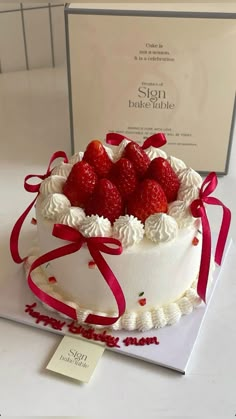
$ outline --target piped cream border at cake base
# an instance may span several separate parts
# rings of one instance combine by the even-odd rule
[[[202,301],[198,295],[196,290],[197,284],[197,278],[190,288],[185,292],[183,296],[176,301],[162,307],[153,308],[145,311],[139,312],[132,311],[124,313],[117,322],[110,326],[110,329],[117,331],[122,330],[133,331],[137,330],[142,332],[147,331],[153,328],[161,328],[168,325],[172,325],[178,322],[182,315],[186,315],[191,313],[193,309],[200,305]],[[56,283],[50,283],[49,279],[44,270],[40,267],[37,267],[30,275],[37,286],[50,295],[55,298],[76,309],[77,313],[78,323],[85,324],[85,320],[90,313],[106,316],[117,316],[117,313],[109,313],[95,312],[82,308],[76,303],[71,301],[69,297],[64,293]],[[25,270],[27,275],[32,264],[37,258],[39,256],[37,247],[30,251],[25,263]],[[212,279],[212,273],[214,269],[214,265],[212,262],[209,277],[209,283]],[[42,303],[49,311],[56,311],[49,306],[43,303]],[[60,313],[59,314],[63,317],[67,317]]]

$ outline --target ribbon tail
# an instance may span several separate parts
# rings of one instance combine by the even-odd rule
[[[221,265],[222,259],[224,252],[225,247],[229,229],[231,221],[231,213],[229,209],[227,207],[223,206],[223,217],[221,225],[220,231],[217,242],[215,253],[215,262],[219,265]]]
[[[208,281],[208,277],[210,268],[211,254],[211,236],[210,227],[206,213],[204,208],[204,214],[202,217],[202,251],[200,265],[199,275],[197,289],[198,294],[202,300],[206,303],[206,294]]]
[[[22,226],[26,218],[36,201],[37,197],[33,200],[33,201],[27,208],[17,221],[15,224],[11,233],[10,240],[10,249],[12,257],[15,263],[21,263],[27,258],[21,258],[20,254],[19,253],[19,238]]]
[[[221,206],[223,211],[223,215],[220,230],[217,241],[215,253],[215,262],[219,265],[221,265],[222,260],[229,230],[231,221],[231,211],[218,199],[214,197],[207,197],[203,200],[208,204],[217,206]]]
[[[84,322],[97,325],[108,326],[113,324],[122,316],[125,311],[126,304],[124,295],[122,290],[114,274],[99,251],[94,248],[88,244],[88,248],[92,257],[97,265],[98,268],[103,276],[105,280],[112,292],[115,298],[118,308],[118,316],[114,317],[95,315],[97,314],[89,314]]]
[[[39,300],[44,303],[48,305],[54,309],[75,320],[77,320],[77,314],[76,309],[72,307],[53,297],[39,288],[34,282],[31,275],[32,271],[44,264],[65,255],[65,249],[68,254],[73,253],[78,250],[82,246],[75,243],[71,243],[71,244],[63,246],[59,248],[53,250],[41,256],[34,261],[31,266],[29,271],[27,280],[29,287]]]

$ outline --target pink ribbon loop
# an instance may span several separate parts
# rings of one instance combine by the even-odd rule
[[[123,292],[114,274],[103,257],[101,253],[104,253],[114,255],[120,255],[122,252],[121,242],[114,238],[98,237],[86,238],[77,230],[62,224],[55,224],[52,232],[53,236],[69,242],[69,243],[59,248],[53,250],[39,257],[31,266],[28,276],[28,282],[29,286],[35,295],[43,302],[58,311],[74,319],[77,319],[76,310],[49,295],[41,290],[33,281],[31,275],[32,271],[41,265],[53,260],[78,251],[84,243],[87,244],[88,249],[93,259],[113,294],[118,307],[118,315],[114,317],[104,316],[92,314],[88,315],[85,321],[86,323],[107,326],[115,323],[124,312],[126,304]]]
[[[42,175],[32,174],[27,175],[24,180],[24,187],[26,191],[33,193],[39,192],[41,182],[40,182],[37,184],[33,184],[33,185],[29,183],[28,182],[29,179],[36,178],[40,179],[41,181],[46,179],[46,178],[50,176],[52,169],[52,167],[51,167],[55,160],[59,158],[63,158],[63,162],[66,163],[68,163],[68,158],[65,152],[63,151],[57,151],[51,156],[47,169],[46,173]]]
[[[207,215],[204,204],[217,205],[222,207],[223,211],[223,215],[215,252],[215,262],[219,265],[221,264],[226,242],[231,220],[231,212],[221,201],[214,197],[209,196],[216,188],[218,183],[216,173],[212,171],[205,179],[200,189],[199,198],[194,200],[191,204],[190,207],[193,217],[197,218],[201,218],[202,224],[202,249],[198,283],[197,290],[198,294],[205,303],[206,301],[206,295],[211,255],[211,231]]]
[[[143,148],[141,149],[146,149],[150,147],[150,146],[159,148],[166,144],[167,141],[164,133],[156,133],[146,139],[141,147]],[[125,139],[134,142],[134,141],[123,135],[118,133],[112,132],[113,133],[108,133],[106,136],[106,143],[111,145],[115,145],[117,146]]]
[[[26,258],[21,258],[19,251],[19,238],[22,226],[27,216],[34,205],[36,201],[38,194],[35,198],[19,218],[15,224],[12,230],[10,238],[10,249],[13,260],[17,263],[21,263],[25,261]],[[47,178],[50,174],[52,169],[52,165],[57,158],[63,158],[64,163],[68,163],[68,159],[66,153],[63,151],[56,151],[51,157],[47,169],[46,173],[42,175],[37,175],[31,174],[26,176],[24,180],[24,187],[26,191],[33,193],[39,193],[40,187],[41,182],[36,184],[32,184],[28,183],[28,179],[37,178],[41,180],[41,181]]]
[[[202,200],[203,199],[195,199],[191,204],[191,210],[193,217],[197,218],[201,218],[205,215],[205,211],[204,204]]]
[[[149,137],[145,140],[142,146],[143,149],[146,149],[152,146],[153,147],[159,148],[166,144],[167,141],[164,133],[156,133]]]
[[[128,138],[121,134],[113,132],[106,134],[106,143],[112,145],[118,146],[124,139],[126,139],[130,141],[132,141],[132,140]]]

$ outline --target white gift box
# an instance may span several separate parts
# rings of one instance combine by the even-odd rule
[[[228,170],[235,108],[236,62],[235,50],[236,40],[236,5],[208,4],[175,5],[155,4],[74,4],[65,6],[66,25],[72,152],[83,150],[88,142],[95,138],[105,139],[107,132],[118,132],[142,144],[144,139],[156,132],[165,132],[168,141],[164,148],[167,154],[179,157],[196,170],[202,173],[212,171],[225,175]]]

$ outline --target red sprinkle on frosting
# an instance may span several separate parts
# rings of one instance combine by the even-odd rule
[[[139,299],[138,301],[141,306],[142,306],[146,305],[146,298],[141,298],[143,299]]]
[[[196,237],[194,237],[192,241],[192,244],[195,246],[197,246],[199,242],[199,239]]]
[[[95,269],[96,267],[96,263],[92,260],[88,262],[88,265],[89,269]]]
[[[56,283],[57,281],[55,277],[54,276],[50,276],[48,279],[48,282],[52,283]]]

